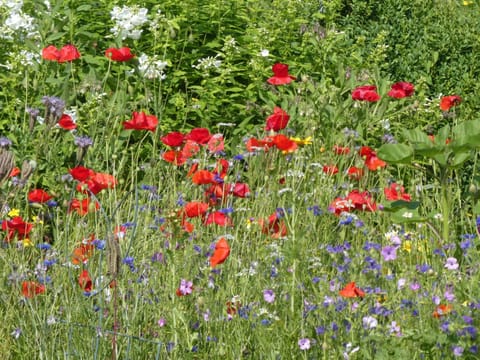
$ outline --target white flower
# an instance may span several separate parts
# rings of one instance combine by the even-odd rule
[[[374,317],[370,316],[367,316],[363,318],[362,321],[364,328],[369,329],[377,328],[378,322]]]
[[[269,55],[269,50],[265,49],[262,49],[260,52],[260,56],[264,57],[268,57],[270,54]]]
[[[197,61],[197,65],[192,65],[193,68],[200,70],[207,70],[211,68],[218,68],[222,65],[222,61],[216,58],[220,55],[217,54],[214,58],[210,56],[205,58],[202,58]]]
[[[115,24],[111,31],[116,36],[120,36],[124,41],[126,38],[130,38],[136,40],[140,38],[142,32],[141,28],[144,24],[148,22],[148,9],[144,8],[134,7],[136,6],[130,7],[124,5],[122,8],[115,6],[110,13],[111,17]]]
[[[138,64],[138,69],[141,74],[146,78],[150,79],[154,79],[158,78],[162,80],[166,78],[164,71],[167,65],[168,65],[166,61],[160,60],[155,57],[149,57],[145,54],[141,54],[138,60],[139,66]]]

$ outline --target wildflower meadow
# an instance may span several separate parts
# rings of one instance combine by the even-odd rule
[[[477,162],[480,143],[480,5],[479,1],[401,0],[145,1],[0,0],[0,315],[0,355],[6,359],[479,359],[480,314],[480,175]]]

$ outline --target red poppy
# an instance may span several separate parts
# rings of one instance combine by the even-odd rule
[[[178,132],[171,132],[160,138],[161,142],[166,145],[172,147],[178,147],[182,145],[184,141],[184,136],[182,133]]]
[[[380,159],[376,156],[373,156],[365,159],[365,164],[369,170],[374,171],[375,171],[386,166],[387,164],[386,162]]]
[[[323,169],[323,172],[329,175],[333,175],[338,173],[339,170],[337,166],[333,165],[324,165],[322,171]]]
[[[188,140],[194,141],[195,143],[203,145],[208,143],[208,142],[212,136],[207,128],[196,128],[192,129],[189,133],[185,135],[185,139]]]
[[[88,270],[83,270],[80,274],[78,278],[78,282],[80,286],[83,290],[87,292],[91,292],[92,288],[92,280],[89,274]]]
[[[121,47],[123,48],[110,48],[105,51],[105,56],[113,61],[121,62],[125,62],[131,60],[134,56],[131,52],[130,48],[126,47]]]
[[[37,295],[41,294],[45,292],[45,286],[42,284],[38,283],[34,281],[23,281],[22,284],[22,293],[24,297],[28,298],[32,298]]]
[[[215,170],[214,170],[217,175],[222,179],[224,179],[227,174],[230,165],[229,162],[225,159],[219,159],[217,162]]]
[[[350,179],[356,180],[360,180],[362,178],[363,174],[363,170],[364,169],[353,166],[349,168],[348,167],[347,174]]]
[[[33,224],[25,222],[20,216],[16,216],[9,220],[4,220],[1,224],[1,228],[3,231],[7,231],[6,241],[8,242],[16,235],[19,240],[25,239],[33,228]]]
[[[42,56],[45,60],[56,61],[60,63],[66,62],[70,62],[79,58],[80,58],[80,54],[78,50],[74,45],[69,44],[64,46],[60,49],[57,49],[55,46],[51,45],[47,47],[42,50]]]
[[[228,193],[227,191],[226,193],[227,186],[223,183],[218,183],[211,185],[205,192],[205,197],[210,200],[210,205],[215,205],[222,202],[222,201]]]
[[[166,161],[174,164],[175,165],[179,166],[183,165],[186,161],[187,159],[182,155],[184,154],[180,151],[170,150],[162,154],[162,158]]]
[[[71,256],[71,260],[74,265],[86,264],[91,256],[93,255],[95,248],[96,247],[92,244],[93,238],[94,240],[94,235],[91,235],[91,237],[83,240],[81,244],[74,248],[74,249]]]
[[[62,128],[66,130],[73,130],[77,128],[77,126],[75,122],[73,121],[72,117],[66,114],[63,114],[59,120],[58,123],[58,125]]]
[[[231,185],[230,190],[230,194],[231,192],[234,196],[242,198],[248,197],[250,194],[250,190],[247,184],[238,182],[236,183]]]
[[[271,115],[266,119],[266,123],[265,130],[268,131],[272,130],[274,131],[278,131],[284,129],[287,125],[290,118],[290,117],[284,110],[279,107],[276,106],[272,115]]]
[[[363,146],[359,151],[360,156],[364,157],[365,159],[365,165],[369,170],[374,171],[378,170],[378,169],[386,166],[388,164],[382,160],[378,158],[375,151],[371,148],[367,146]]]
[[[342,297],[349,298],[354,298],[358,297],[362,298],[365,296],[365,292],[361,289],[357,287],[356,286],[355,282],[349,282],[344,288],[339,291],[339,293]]]
[[[259,223],[262,228],[262,232],[265,234],[269,234],[272,238],[278,238],[283,237],[287,235],[287,229],[285,224],[283,220],[280,219],[276,212],[274,214],[270,215],[268,219],[268,223],[267,223],[262,219],[259,220]]]
[[[376,86],[370,85],[363,85],[365,86],[360,86],[356,88],[352,91],[352,95],[351,95],[353,100],[372,102],[375,102],[381,99],[379,95],[376,91]]]
[[[354,210],[365,211],[376,211],[377,207],[374,201],[372,201],[371,196],[368,192],[360,192],[357,190],[353,190],[345,197],[336,197],[328,207],[329,211],[338,216],[343,212],[350,212]]]
[[[248,152],[254,152],[258,150],[262,150],[266,151],[273,146],[274,146],[273,139],[274,138],[268,137],[267,138],[260,140],[255,138],[251,138],[246,141],[245,145]]]
[[[80,182],[85,181],[94,175],[95,173],[93,170],[82,166],[77,166],[77,167],[70,169],[69,172],[75,180],[82,181]]]
[[[282,134],[278,134],[273,137],[273,142],[276,147],[280,150],[287,153],[294,152],[298,147],[297,143],[286,136]]]
[[[116,179],[113,175],[104,173],[96,173],[92,176],[92,180],[101,190],[106,189],[111,189],[115,187],[117,183]]]
[[[435,318],[440,318],[448,314],[453,310],[453,306],[450,304],[441,304],[437,306],[432,315]]]
[[[337,145],[334,145],[333,150],[337,155],[346,155],[350,153],[350,149],[349,147],[345,147]]]
[[[187,140],[184,145],[181,151],[182,155],[185,159],[187,159],[194,156],[200,151],[200,147],[199,144],[194,141],[190,140]]]
[[[274,76],[269,78],[267,81],[269,84],[276,85],[282,85],[289,84],[292,80],[296,80],[296,77],[293,76],[288,73],[288,64],[277,63],[272,66],[272,70],[274,74]]]
[[[384,188],[384,193],[387,200],[392,201],[399,200],[403,200],[408,202],[411,201],[411,196],[408,194],[404,192],[404,187],[399,185],[395,183],[392,183],[389,188]]]
[[[213,268],[220,264],[222,264],[228,257],[230,253],[230,248],[228,243],[225,238],[222,237],[217,241],[213,255],[210,258],[210,266]]]
[[[233,226],[231,218],[227,216],[227,215],[220,211],[216,211],[209,213],[205,221],[205,225],[209,225],[214,224],[221,226]]]
[[[136,130],[146,130],[154,132],[158,124],[158,120],[156,116],[152,115],[147,115],[143,112],[137,113],[139,112],[133,112],[133,116],[131,120],[123,122],[123,126],[126,131],[131,129]]]
[[[372,201],[371,196],[367,191],[361,192],[358,190],[352,190],[347,196],[347,200],[349,200],[354,207],[356,209],[362,211],[375,211],[376,209],[376,204]]]
[[[45,191],[41,189],[36,189],[29,192],[28,197],[28,201],[34,203],[43,203],[48,202],[51,198],[52,200],[52,196],[50,195]]]
[[[74,45],[69,44],[64,46],[59,50],[59,57],[58,62],[61,63],[66,62],[70,62],[79,58],[80,58],[80,54],[78,50]]]
[[[338,216],[342,213],[344,212],[348,212],[352,211],[355,207],[348,198],[336,197],[332,202],[327,209],[335,215]]]
[[[362,157],[366,158],[374,156],[376,156],[376,153],[371,147],[367,146],[362,146],[359,151],[359,155]]]
[[[215,183],[214,176],[214,175],[211,171],[205,170],[200,170],[196,172],[195,172],[192,177],[192,182],[195,184],[200,185],[211,184]]]
[[[442,111],[448,111],[452,108],[451,107],[459,105],[462,101],[461,97],[457,95],[451,95],[449,96],[445,96],[441,98],[439,106]]]
[[[11,171],[9,175],[9,177],[14,177],[21,174],[21,172],[20,168],[16,167],[14,167]]]
[[[393,98],[400,99],[402,98],[409,97],[414,94],[414,85],[408,82],[397,82],[391,86],[391,90],[387,93],[387,95]]]
[[[54,61],[58,61],[60,54],[59,50],[53,45],[49,45],[42,50],[42,58],[46,60]]]
[[[206,213],[209,207],[210,206],[206,203],[195,201],[193,201],[186,204],[185,203],[184,210],[184,214],[188,217],[190,218],[202,216]]]
[[[186,177],[192,177],[198,170],[199,164],[200,163],[196,162],[191,165],[190,169],[187,174]]]
[[[69,208],[69,212],[76,211],[78,215],[83,216],[85,216],[90,211],[95,211],[99,209],[100,207],[99,203],[96,200],[93,204],[90,199],[91,198],[86,198],[82,200],[77,199],[73,199],[70,203]]]
[[[212,153],[218,153],[224,151],[224,139],[222,134],[213,134],[207,144],[208,150]]]

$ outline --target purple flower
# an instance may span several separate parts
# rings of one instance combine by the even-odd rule
[[[307,338],[303,338],[298,341],[298,345],[301,350],[308,350],[310,348],[311,344],[310,339]]]
[[[193,283],[184,279],[182,279],[180,283],[180,286],[178,290],[181,295],[187,295],[192,293],[193,289]]]
[[[273,303],[275,300],[275,292],[274,294],[273,290],[267,289],[268,290],[264,290],[263,293],[264,300],[269,303]]]
[[[447,259],[444,267],[450,270],[457,270],[459,266],[459,265],[456,258],[452,257],[451,257],[447,258]]]
[[[464,348],[460,346],[456,346],[454,347],[453,348],[453,354],[455,357],[459,357],[463,355],[464,349]]]
[[[420,284],[417,282],[415,282],[410,285],[410,289],[413,291],[417,291],[418,290],[421,288]]]
[[[74,140],[74,144],[79,147],[82,148],[87,148],[93,145],[93,141],[90,137],[86,136],[75,136]]]
[[[447,287],[446,291],[444,293],[444,297],[447,301],[452,302],[455,300],[455,296],[453,292],[453,288],[449,287]]]
[[[12,145],[12,141],[7,138],[2,136],[1,138],[0,136],[0,148],[7,148]]]
[[[396,253],[396,247],[392,246],[386,246],[382,248],[381,253],[384,259],[384,261],[390,261],[395,260],[397,256]]]

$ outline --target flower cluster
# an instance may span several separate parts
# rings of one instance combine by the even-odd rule
[[[130,7],[125,5],[121,7],[115,6],[110,13],[112,20],[115,24],[111,31],[116,36],[123,40],[128,38],[138,40],[141,36],[143,30],[141,29],[148,21],[148,9],[134,6]]]

